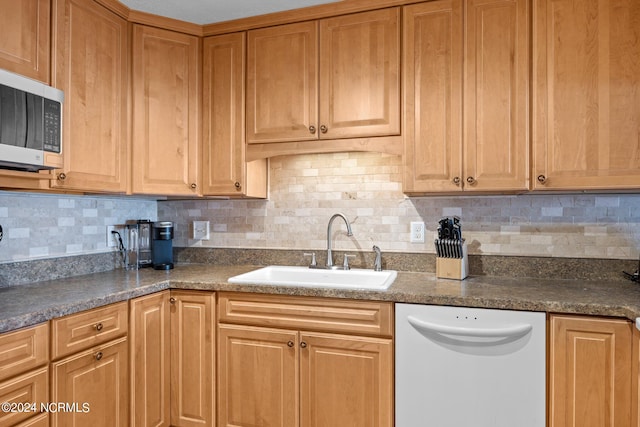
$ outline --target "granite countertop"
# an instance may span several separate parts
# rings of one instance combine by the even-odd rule
[[[181,289],[231,291],[291,295],[328,297],[414,303],[593,315],[612,316],[634,320],[640,316],[640,284],[628,282],[507,278],[481,276],[468,278],[464,281],[437,279],[433,273],[399,272],[397,278],[390,288],[384,291],[354,290],[228,284],[227,278],[255,269],[259,266],[220,266],[200,264],[181,264],[169,272],[146,269],[135,271],[116,270],[68,278],[0,288],[0,333],[39,323],[50,319],[168,289]]]

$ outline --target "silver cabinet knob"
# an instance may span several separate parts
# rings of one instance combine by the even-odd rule
[[[102,323],[98,323],[94,325],[94,329],[98,330],[96,331],[101,331],[103,329],[103,325]]]
[[[234,184],[234,186],[236,189],[240,189],[241,187],[241,186],[240,182],[236,181]]]
[[[103,357],[103,353],[101,352],[99,352],[94,355],[96,356],[94,356],[97,361],[101,360]]]
[[[171,304],[175,304],[177,300],[175,299],[177,298],[171,297],[170,296],[169,301]]]
[[[327,126],[323,125],[321,125],[320,130],[324,135],[325,132],[326,134],[328,130]]]
[[[294,342],[290,340],[287,342],[288,347],[290,347],[290,348],[294,346]]]
[[[300,343],[300,347],[302,348],[306,348],[307,347],[307,343],[303,341]]]
[[[461,182],[461,181],[460,177],[457,176],[453,178],[452,182],[457,186],[459,186]]]
[[[537,178],[538,182],[542,184],[545,184],[547,180],[546,176],[541,174]]]
[[[315,134],[316,133],[316,129],[315,126],[311,125],[310,127],[309,125],[309,131],[311,134]]]
[[[191,189],[195,189],[197,188],[197,184],[196,183],[192,183],[190,186]]]
[[[472,185],[476,183],[476,181],[474,177],[467,177],[466,181],[468,181],[466,182]]]
[[[60,173],[57,175],[57,179],[61,181],[67,180],[66,179],[67,177],[65,173]]]

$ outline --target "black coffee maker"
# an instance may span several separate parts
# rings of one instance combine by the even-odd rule
[[[174,227],[172,222],[168,221],[162,221],[158,222],[154,222],[152,228],[152,265],[155,270],[168,270],[174,268],[173,259],[173,253],[172,242],[174,235]]]

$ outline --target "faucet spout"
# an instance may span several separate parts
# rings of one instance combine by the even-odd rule
[[[332,231],[332,225],[334,220],[339,217],[343,219],[346,225],[347,229],[347,236],[353,236],[352,230],[350,225],[345,215],[341,213],[335,213],[330,219],[328,224],[327,233],[327,253],[326,268],[334,268],[333,260],[332,247],[331,237]]]

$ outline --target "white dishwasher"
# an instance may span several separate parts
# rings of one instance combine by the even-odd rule
[[[395,405],[396,427],[544,427],[546,418],[545,390],[546,368],[546,313],[406,304],[396,304],[395,381]]]

